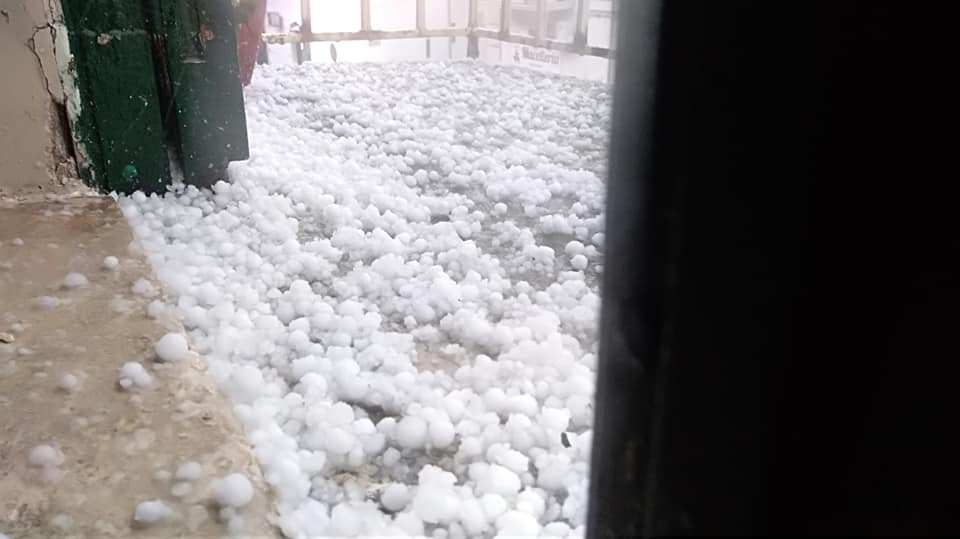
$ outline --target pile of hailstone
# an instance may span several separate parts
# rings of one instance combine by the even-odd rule
[[[218,183],[209,191],[180,185],[162,197],[134,194],[119,201],[209,370],[234,404],[279,504],[282,531],[289,536],[426,535],[435,537],[580,536],[584,533],[599,299],[597,284],[602,265],[605,148],[610,97],[606,85],[533,71],[468,62],[443,63],[347,64],[264,67],[245,96],[252,158],[230,166],[231,183]]]

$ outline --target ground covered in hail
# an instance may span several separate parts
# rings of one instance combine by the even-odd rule
[[[232,401],[278,502],[282,532],[289,536],[424,535],[436,537],[583,536],[590,450],[599,299],[597,283],[602,268],[605,153],[610,96],[606,85],[527,70],[468,62],[445,63],[344,64],[265,67],[245,94],[252,158],[230,166],[230,183],[218,183],[211,191],[179,186],[163,197],[125,196],[119,201],[199,351],[207,355],[210,371]]]

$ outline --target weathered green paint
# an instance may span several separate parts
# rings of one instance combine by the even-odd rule
[[[224,177],[228,161],[248,158],[247,132],[237,57],[236,32],[233,23],[233,6],[227,0],[159,0],[161,13],[161,33],[166,46],[167,70],[169,75],[175,117],[174,121],[184,175],[188,183],[206,184]]]
[[[170,181],[168,148],[176,150],[187,183],[206,184],[224,177],[228,161],[248,158],[246,127],[237,57],[231,0],[62,0],[71,57],[62,73],[79,92],[79,104],[71,114],[71,125],[78,152],[81,175],[87,183],[102,190],[162,192]]]
[[[80,94],[81,104],[76,118],[72,118],[72,127],[79,152],[85,157],[80,164],[82,177],[91,185],[106,191],[130,192],[138,189],[150,192],[162,191],[169,182],[170,176],[162,126],[150,35],[146,29],[146,15],[140,3],[125,0],[61,0],[70,46],[72,66],[68,69]]]
[[[104,44],[102,36],[84,32],[81,41],[85,50],[96,48],[95,58],[90,60],[85,67],[89,78],[90,104],[93,110],[101,144],[106,189],[121,192],[140,190],[147,192],[162,192],[169,181],[170,175],[161,119],[159,99],[153,75],[149,36],[142,32],[123,32]],[[150,77],[143,77],[148,68]]]

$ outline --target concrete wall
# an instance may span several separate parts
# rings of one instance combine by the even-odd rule
[[[64,191],[66,183],[75,188],[76,169],[69,157],[60,111],[63,101],[63,95],[54,53],[54,22],[60,18],[56,1],[40,0],[0,0],[0,67],[3,71],[0,86],[0,196],[13,196]],[[51,6],[58,11],[51,14]]]

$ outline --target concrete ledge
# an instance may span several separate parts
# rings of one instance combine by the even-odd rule
[[[263,537],[279,536],[267,487],[232,411],[206,374],[203,359],[195,354],[179,363],[156,362],[154,343],[166,332],[183,330],[169,313],[152,320],[146,313],[151,298],[133,292],[133,283],[152,274],[114,200],[103,196],[83,198],[17,204],[0,202],[0,342],[0,377],[0,532],[13,537],[188,537],[237,535]],[[252,502],[229,516],[220,510],[212,496],[211,482],[235,471],[250,477],[256,492]],[[159,498],[175,512],[175,518],[145,526],[132,520],[138,502]],[[118,385],[118,370],[127,361],[138,361],[154,376],[151,385],[128,392]],[[192,492],[178,499],[171,492],[177,467],[188,460],[203,464],[203,477],[191,482]],[[54,467],[32,466],[27,459],[32,447],[47,443],[59,452],[63,463]],[[69,290],[62,285],[67,272],[83,273],[90,284]],[[101,267],[105,256],[116,256],[121,262],[114,271]],[[65,373],[77,378],[73,392],[59,386]],[[60,305],[42,307],[36,297],[57,297]]]

